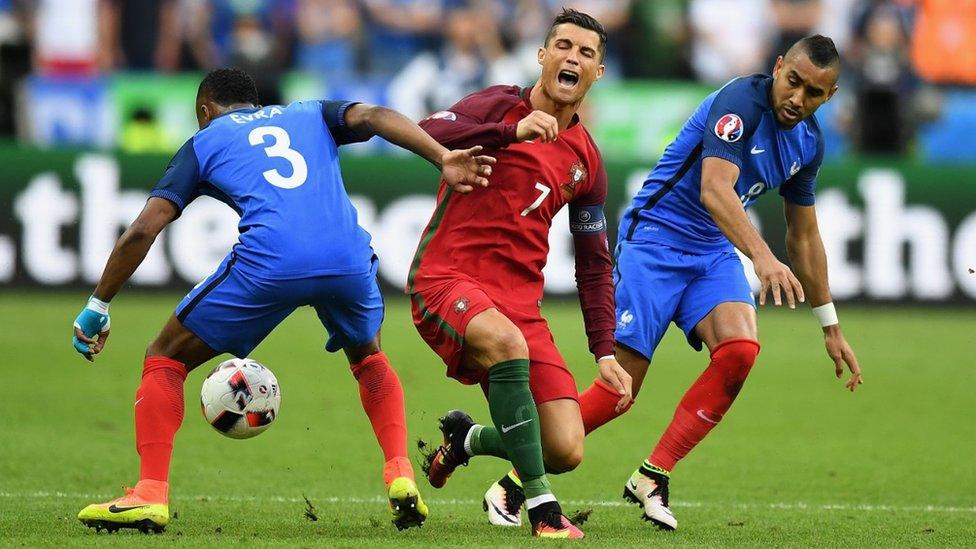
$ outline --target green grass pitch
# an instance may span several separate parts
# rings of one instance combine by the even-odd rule
[[[620,500],[623,482],[651,449],[684,390],[704,367],[706,356],[692,352],[675,329],[666,338],[634,410],[589,437],[583,466],[552,481],[567,511],[591,510],[585,544],[603,546],[960,546],[976,544],[976,423],[974,413],[976,312],[963,310],[840,307],[843,325],[862,362],[866,382],[856,394],[849,394],[835,377],[810,312],[763,310],[759,316],[763,353],[739,399],[720,427],[674,472],[672,502],[681,530],[664,534],[638,519],[639,511]],[[0,543],[21,546],[106,546],[110,545],[269,546],[506,546],[531,542],[528,530],[490,528],[481,511],[480,498],[488,484],[507,469],[494,458],[478,458],[440,491],[419,483],[433,513],[424,528],[398,532],[391,526],[382,496],[381,456],[359,402],[356,386],[341,355],[326,355],[323,334],[310,309],[297,311],[252,354],[276,371],[284,395],[279,419],[267,433],[246,442],[222,438],[202,421],[196,395],[210,364],[193,372],[187,381],[187,416],[177,439],[171,480],[173,521],[161,537],[129,531],[97,535],[74,518],[83,504],[120,495],[120,486],[136,481],[132,404],[144,350],[178,300],[176,295],[122,294],[113,307],[113,330],[107,350],[91,365],[74,353],[69,343],[70,323],[84,302],[84,294],[0,292],[3,396],[0,400]],[[442,366],[413,330],[406,301],[390,298],[382,341],[405,385],[411,439],[435,439],[437,417],[452,407],[463,407],[482,420],[488,417],[480,390],[445,379]],[[575,302],[552,302],[543,308],[580,385],[586,387],[595,373]],[[305,497],[313,504],[317,521],[307,519]]]

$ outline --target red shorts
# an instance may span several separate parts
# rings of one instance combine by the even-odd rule
[[[499,303],[491,298],[481,286],[469,280],[458,279],[411,293],[413,321],[423,339],[447,365],[447,375],[466,384],[481,383],[486,390],[486,371],[466,367],[463,363],[464,334],[468,323],[474,316],[488,309],[495,308],[511,320],[521,331],[528,346],[530,362],[530,388],[536,404],[563,398],[578,400],[578,390],[575,380],[557,348],[547,322],[541,316],[537,308],[530,311],[518,311]]]

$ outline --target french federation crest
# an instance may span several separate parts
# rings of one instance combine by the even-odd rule
[[[716,124],[714,128],[714,132],[720,139],[731,143],[740,139],[743,133],[744,127],[743,123],[740,117],[733,113],[728,113],[721,117]]]

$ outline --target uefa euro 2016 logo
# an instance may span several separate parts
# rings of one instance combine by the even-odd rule
[[[714,130],[715,134],[721,139],[727,142],[734,142],[741,138],[743,131],[743,123],[740,117],[732,112],[721,117],[716,124]]]

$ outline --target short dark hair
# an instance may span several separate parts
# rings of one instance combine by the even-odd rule
[[[258,92],[254,81],[250,75],[238,68],[221,68],[209,72],[201,82],[198,91],[198,97],[205,96],[219,105],[224,106],[241,103],[245,103],[255,105],[259,104]]]
[[[571,8],[563,8],[562,12],[555,17],[547,33],[544,44],[548,44],[554,33],[557,26],[566,23],[573,24],[582,28],[596,32],[600,38],[599,47],[602,60],[602,58],[606,50],[607,36],[606,30],[598,20],[587,14]]]
[[[832,38],[817,34],[800,39],[791,49],[798,48],[806,54],[813,64],[820,68],[824,68],[840,64],[840,57]]]

